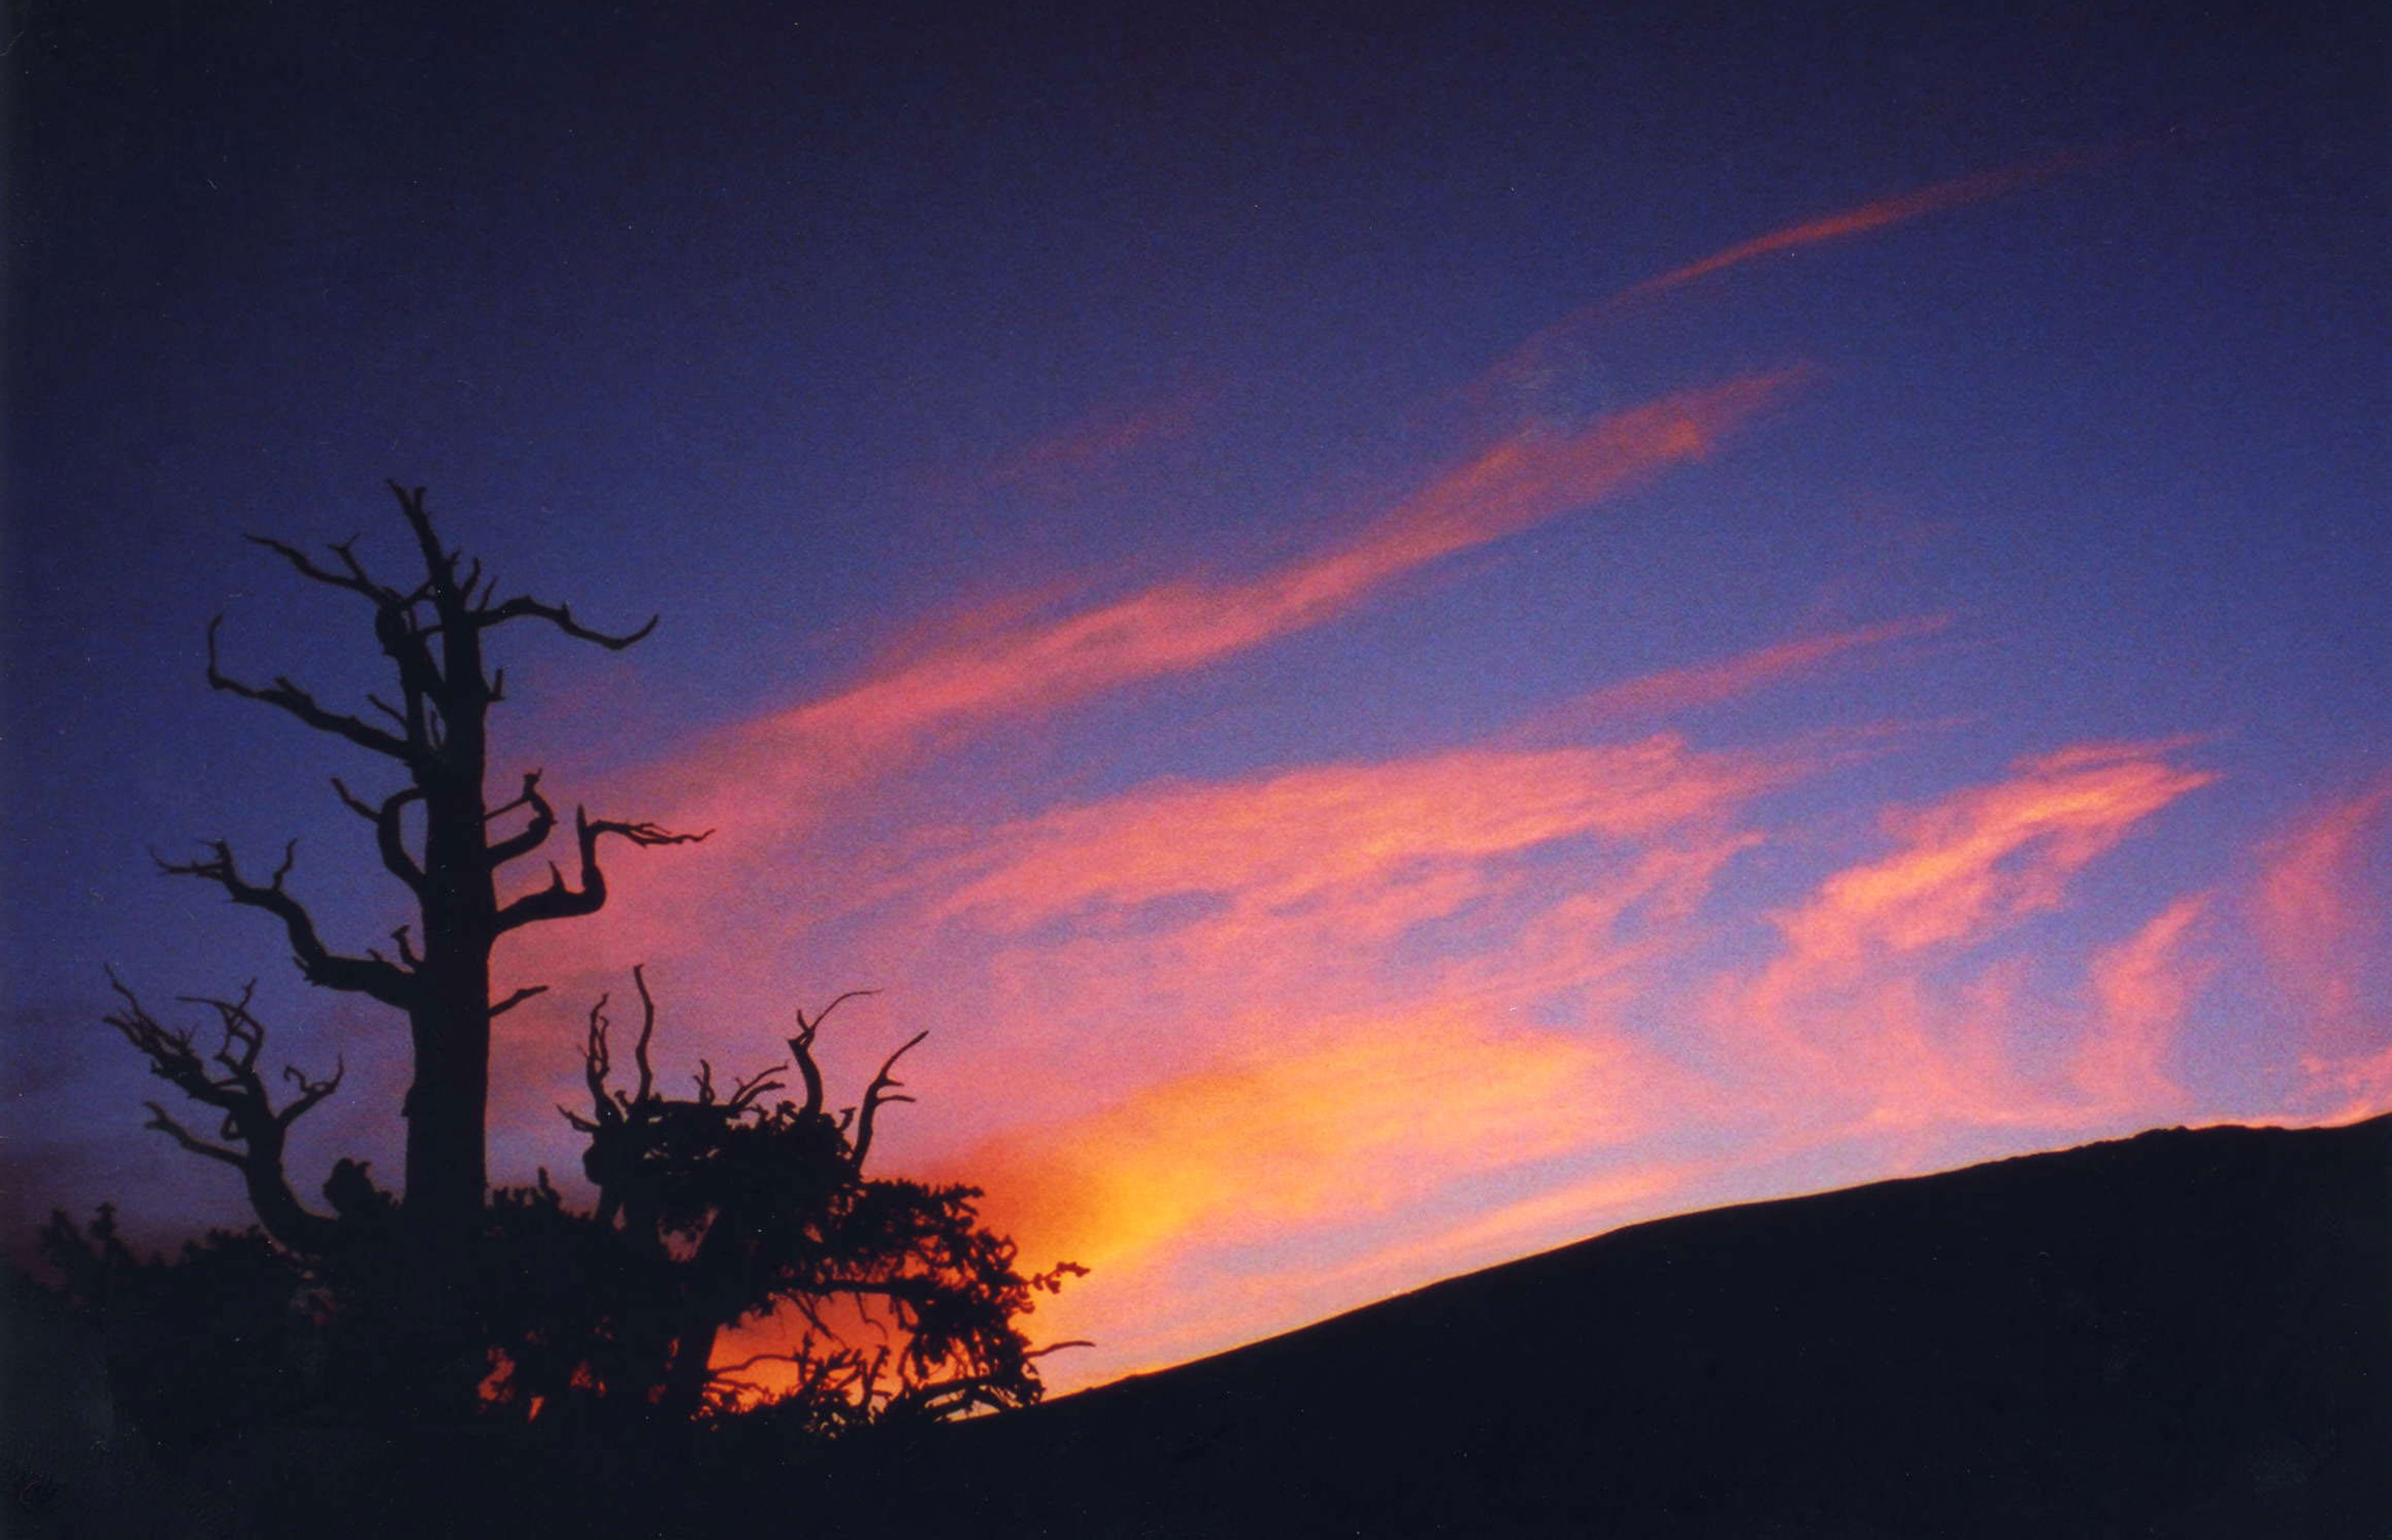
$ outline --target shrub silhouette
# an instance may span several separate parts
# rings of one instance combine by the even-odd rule
[[[656,1012],[642,970],[633,970],[643,1013],[631,1088],[615,1086],[606,1001],[592,1008],[584,1051],[591,1112],[565,1114],[589,1140],[582,1169],[599,1195],[592,1212],[576,1213],[550,1183],[499,1192],[491,1208],[490,1255],[506,1276],[487,1327],[500,1365],[486,1390],[492,1404],[527,1417],[567,1407],[578,1417],[658,1416],[674,1420],[775,1402],[783,1416],[813,1431],[835,1432],[867,1420],[1024,1405],[1039,1398],[1034,1352],[1014,1322],[1077,1267],[1024,1275],[1010,1242],[979,1224],[976,1189],[864,1176],[878,1110],[901,1096],[891,1070],[919,1034],[889,1057],[857,1106],[834,1118],[812,1045],[828,1010],[800,1021],[788,1059],[720,1091],[704,1065],[687,1098],[657,1092],[650,1054]],[[796,1342],[718,1372],[712,1361],[722,1332],[778,1309],[795,1317]],[[786,1385],[768,1391],[752,1376],[775,1364]],[[773,1099],[794,1071],[804,1100]]]

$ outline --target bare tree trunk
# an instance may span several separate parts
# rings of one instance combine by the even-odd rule
[[[594,820],[577,809],[578,887],[553,861],[550,885],[501,908],[496,898],[500,868],[541,848],[558,822],[534,771],[524,775],[520,795],[494,810],[487,800],[488,709],[503,698],[503,671],[485,672],[483,633],[518,619],[542,622],[571,637],[619,651],[645,636],[656,622],[618,636],[580,626],[568,608],[521,596],[497,601],[478,564],[441,547],[424,508],[422,489],[392,485],[423,565],[423,579],[404,589],[377,582],[346,542],[332,547],[328,563],[278,541],[254,537],[308,579],[358,594],[372,603],[374,638],[396,669],[395,700],[366,698],[381,719],[328,709],[287,678],[250,685],[219,671],[212,624],[207,678],[213,688],[279,707],[311,727],[399,763],[408,783],[375,803],[333,782],[344,803],[373,825],[383,866],[413,893],[418,923],[394,932],[396,957],[339,955],[324,944],[307,910],[283,887],[292,855],[264,886],[244,879],[221,841],[203,861],[161,863],[163,871],[214,880],[235,902],[266,910],[282,921],[303,977],[327,988],[365,993],[407,1014],[415,1071],[408,1095],[405,1207],[420,1234],[462,1236],[477,1223],[486,1197],[489,1046],[494,1017],[546,989],[529,985],[495,1003],[490,992],[492,950],[503,934],[526,925],[596,912],[606,897],[595,846],[607,834],[644,846],[694,842],[704,835],[675,835],[646,823]],[[494,822],[515,813],[525,822],[514,834],[496,835]]]

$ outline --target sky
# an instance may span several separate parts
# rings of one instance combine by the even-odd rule
[[[582,1016],[644,963],[660,1001],[659,1070],[772,1064],[796,1011],[862,988],[825,1031],[826,1061],[852,1098],[888,1051],[927,1028],[875,1147],[878,1170],[974,1183],[1029,1264],[1091,1268],[1028,1324],[1067,1389],[1217,1351],[1429,1281],[1661,1214],[1918,1172],[2182,1122],[2335,1122],[2392,1109],[2392,534],[2387,534],[2386,22],[2362,6],[1684,6],[928,7],[81,6],[26,0],[7,48],[0,763],[6,795],[0,1211],[14,1252],[47,1209],[115,1200],[136,1236],[241,1218],[237,1184],[139,1126],[155,1082],[101,1021],[110,968],[155,1006],[256,981],[272,1057],[349,1077],[293,1139],[303,1192],[344,1152],[396,1176],[404,1026],[378,1005],[304,987],[266,921],[153,865],[219,835],[255,860],[299,840],[291,884],[345,948],[376,944],[405,912],[327,777],[372,784],[372,757],[203,685],[206,626],[219,613],[226,669],[356,702],[378,682],[364,613],[240,537],[344,540],[395,576],[407,557],[386,476],[426,486],[442,530],[518,589],[651,638],[621,654],[509,630],[493,789],[537,767],[559,801],[714,835],[701,847],[615,851],[604,913],[510,937],[500,987],[552,986],[499,1023],[493,1176],[573,1171]]]

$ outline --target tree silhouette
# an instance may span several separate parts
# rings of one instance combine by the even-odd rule
[[[548,885],[500,905],[498,869],[541,848],[559,821],[531,771],[514,799],[491,808],[484,793],[488,709],[503,698],[501,673],[485,673],[482,633],[514,619],[536,619],[612,649],[630,645],[656,624],[616,637],[579,625],[567,609],[520,597],[498,601],[479,567],[438,544],[419,489],[393,486],[426,572],[407,590],[378,583],[344,541],[329,566],[280,542],[259,539],[306,576],[369,599],[377,640],[397,673],[397,704],[368,696],[390,727],[329,710],[285,677],[257,687],[222,673],[211,624],[208,681],[397,761],[408,782],[375,803],[333,782],[342,801],[373,824],[382,863],[415,898],[418,922],[394,931],[395,953],[335,954],[287,885],[292,850],[262,886],[243,876],[224,841],[164,872],[203,878],[282,922],[303,977],[403,1008],[412,1034],[404,1206],[376,1186],[361,1161],[337,1159],[315,1207],[295,1193],[284,1164],[289,1130],[341,1087],[344,1064],[319,1078],[285,1066],[279,1092],[261,1067],[268,1039],[248,987],[236,997],[180,996],[214,1032],[164,1025],[111,973],[119,1004],[104,1019],[217,1127],[206,1136],[153,1100],[148,1127],[239,1172],[262,1229],[214,1234],[173,1261],[138,1259],[118,1239],[112,1210],[81,1230],[58,1213],[42,1237],[67,1296],[104,1326],[118,1369],[158,1432],[187,1440],[301,1407],[341,1408],[384,1421],[478,1415],[622,1427],[774,1405],[804,1430],[826,1434],[882,1418],[1023,1405],[1040,1395],[1034,1351],[1014,1322],[1078,1267],[1020,1274],[1012,1243],[979,1223],[976,1188],[865,1177],[878,1112],[905,1096],[893,1070],[922,1033],[889,1055],[857,1104],[833,1114],[814,1047],[828,1008],[799,1020],[786,1060],[722,1089],[703,1061],[689,1097],[658,1091],[651,1056],[656,1012],[643,969],[632,972],[643,1011],[630,1087],[617,1086],[605,999],[591,1009],[582,1046],[589,1110],[560,1109],[588,1142],[581,1165],[597,1196],[589,1212],[570,1209],[542,1170],[535,1187],[485,1190],[490,1020],[546,987],[489,998],[491,949],[521,925],[595,912],[607,895],[597,846],[609,834],[646,847],[705,838],[575,813],[578,885],[552,863]],[[798,1324],[794,1343],[724,1370],[713,1361],[723,1330],[786,1308]],[[752,1378],[769,1361],[783,1365],[777,1389]],[[774,1098],[797,1075],[804,1099]]]
[[[282,557],[302,577],[358,595],[371,604],[373,637],[395,671],[396,702],[369,694],[379,721],[330,709],[286,676],[255,686],[222,672],[216,647],[222,615],[209,625],[207,679],[212,688],[275,706],[313,728],[396,763],[406,783],[377,801],[353,794],[338,776],[332,783],[343,803],[372,825],[382,866],[410,890],[418,920],[393,932],[394,953],[339,954],[324,942],[309,912],[286,887],[296,843],[264,884],[245,878],[225,841],[207,841],[202,860],[159,862],[163,872],[215,882],[234,902],[264,911],[283,924],[299,971],[311,984],[368,995],[408,1015],[414,1076],[406,1098],[405,1204],[410,1220],[424,1230],[462,1233],[481,1215],[487,1185],[486,1132],[491,1020],[546,989],[537,984],[491,999],[491,954],[501,937],[528,925],[595,912],[607,898],[598,845],[610,835],[638,847],[694,843],[706,835],[671,833],[647,822],[593,819],[577,806],[573,822],[578,886],[552,861],[550,884],[502,905],[498,900],[499,869],[542,848],[559,822],[536,770],[524,774],[515,797],[493,809],[487,795],[488,710],[503,699],[504,671],[486,669],[485,634],[515,621],[543,622],[568,636],[619,652],[651,633],[656,619],[621,635],[582,626],[568,608],[520,595],[500,600],[479,563],[441,546],[425,508],[425,490],[390,484],[422,564],[422,577],[405,588],[380,582],[356,555],[355,538],[330,546],[330,565],[279,539],[248,537]],[[165,1076],[202,1101],[224,1107],[245,1154],[202,1146],[160,1112],[156,1123],[188,1145],[241,1166],[259,1197],[259,1170],[279,1161],[279,1140],[249,1066],[199,1091],[210,1071],[158,1059],[159,1040],[135,1039]],[[266,1181],[267,1228],[302,1223]],[[521,827],[500,835],[496,827],[519,813]]]

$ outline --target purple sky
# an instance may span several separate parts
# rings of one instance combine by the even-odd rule
[[[504,1019],[496,1170],[568,1169],[578,1015],[644,960],[665,1002],[664,1060],[769,1063],[790,1007],[878,986],[839,1016],[833,1063],[852,1078],[925,1026],[885,1168],[974,1178],[1030,1255],[1094,1264],[1040,1333],[1097,1337],[1064,1381],[1163,1363],[1635,1218],[2189,1120],[2338,1119],[2392,1106],[2392,766],[2385,25],[2368,7],[1691,8],[1625,20],[1582,6],[1008,16],[766,6],[521,7],[462,20],[233,4],[156,15],[29,6],[10,71],[5,492],[6,1223],[114,1197],[140,1234],[239,1214],[233,1184],[138,1128],[152,1081],[99,1021],[109,964],[155,1003],[256,978],[279,1053],[353,1077],[303,1128],[298,1176],[354,1149],[395,1173],[404,1034],[375,1007],[304,989],[268,927],[150,861],[216,835],[260,857],[298,835],[293,886],[357,948],[396,923],[396,893],[324,780],[373,766],[201,680],[206,621],[222,612],[227,668],[348,696],[376,682],[362,617],[237,537],[250,530],[402,557],[384,475],[426,485],[450,538],[598,625],[663,624],[623,656],[512,635],[500,764],[605,812],[721,829],[701,849],[623,853],[605,915],[524,937],[502,971],[556,989]]]

